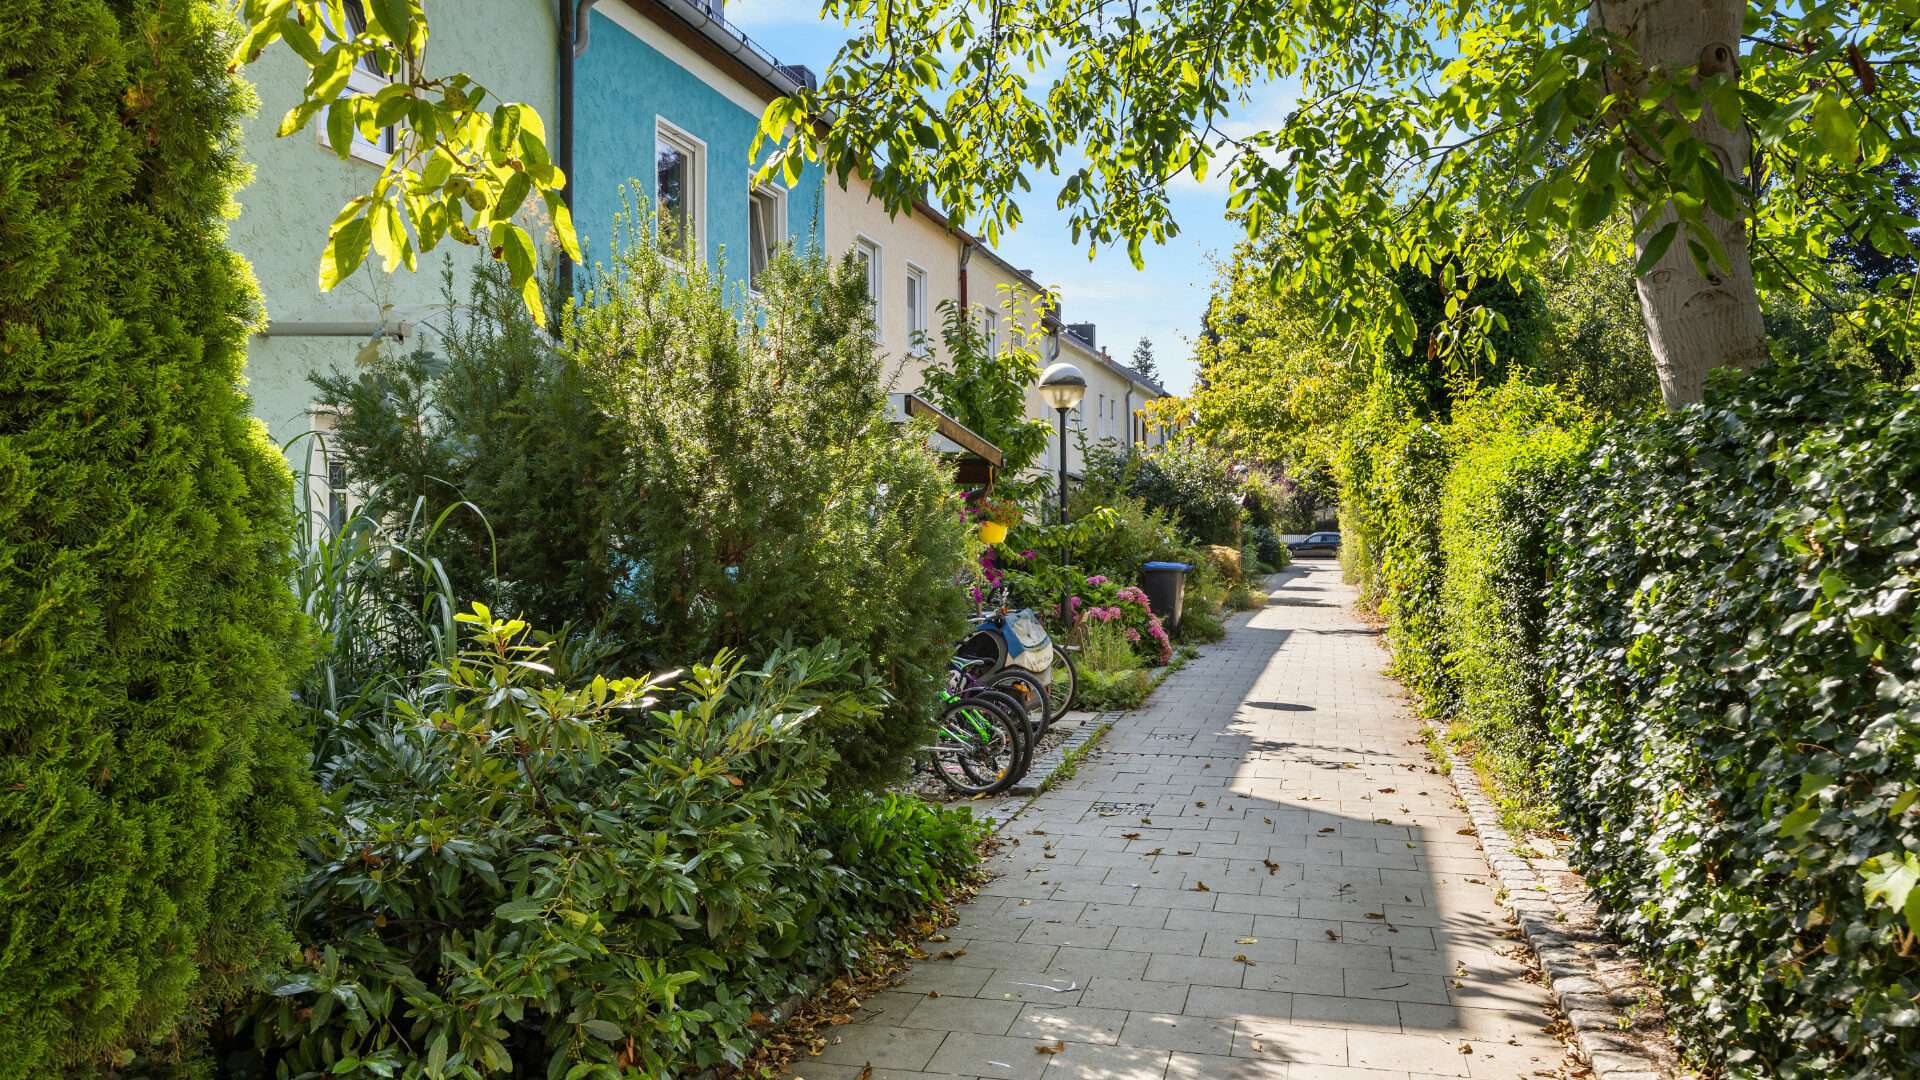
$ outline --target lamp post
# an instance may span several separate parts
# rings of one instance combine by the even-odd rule
[[[1039,385],[1039,391],[1044,400],[1057,411],[1059,419],[1060,458],[1059,467],[1059,511],[1063,528],[1068,522],[1067,416],[1083,399],[1087,383],[1081,371],[1072,363],[1056,362],[1044,370]],[[1063,627],[1071,622],[1068,594],[1063,594],[1061,619]],[[1061,554],[1063,568],[1070,565],[1070,554],[1063,534]]]

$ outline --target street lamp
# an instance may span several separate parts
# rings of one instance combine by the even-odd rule
[[[1087,384],[1082,372],[1072,363],[1056,362],[1044,370],[1039,385],[1039,391],[1044,400],[1057,411],[1059,419],[1060,456],[1059,471],[1059,504],[1061,524],[1064,528],[1068,521],[1067,416],[1083,399]],[[1072,619],[1067,596],[1063,595],[1061,619],[1064,626]],[[1061,552],[1062,567],[1070,566],[1070,553],[1063,534]]]

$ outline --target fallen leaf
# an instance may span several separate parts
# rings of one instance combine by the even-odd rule
[[[1194,805],[1198,808],[1205,808],[1207,804],[1205,800],[1196,800]]]
[[[1141,824],[1146,825],[1151,825],[1152,823],[1150,818],[1146,817],[1139,818]]]
[[[1477,835],[1476,830],[1471,827],[1467,827],[1456,830],[1458,835],[1469,836]]]
[[[1250,944],[1257,943],[1258,939],[1255,937],[1242,937],[1236,939],[1236,944]]]
[[[1384,919],[1384,914],[1380,912],[1368,912],[1364,914],[1367,919],[1380,920]]]
[[[1331,929],[1324,930],[1327,939],[1335,941],[1339,940],[1339,934],[1335,931]]]
[[[1270,876],[1275,875],[1279,868],[1279,864],[1269,859],[1264,859],[1263,861]]]
[[[1203,881],[1199,881],[1193,886],[1191,891],[1200,892],[1207,892],[1211,891]]]
[[[966,954],[966,949],[962,948],[953,950],[943,950],[932,958],[937,961],[948,961],[956,959]]]
[[[929,998],[939,998],[939,992],[931,990],[925,995]]]
[[[749,1017],[749,1024],[755,1026],[760,1026],[768,1024],[769,1020],[767,1016],[759,1011],[753,1011]]]
[[[1150,856],[1156,856],[1162,854],[1164,849],[1157,847],[1145,853]]]
[[[1466,1043],[1461,1043],[1458,1048],[1458,1052],[1464,1055],[1473,1053],[1473,1049],[1471,1045]]]
[[[1270,818],[1263,817],[1263,823],[1267,825],[1272,825],[1274,821]]]
[[[1336,831],[1335,827],[1323,827],[1317,831],[1321,834],[1328,834],[1333,833]]]
[[[931,935],[927,940],[931,943],[944,943],[950,940],[948,935],[943,933]]]
[[[1394,823],[1389,818],[1376,818],[1374,823],[1384,825],[1390,825]]]
[[[1237,962],[1239,962],[1247,966],[1255,966],[1254,961],[1250,960],[1243,954],[1237,954],[1232,958]]]
[[[1122,833],[1121,835],[1123,839],[1134,840],[1142,839],[1142,834],[1138,831]]]
[[[1043,853],[1043,858],[1048,859],[1056,859],[1057,855],[1053,853]]]
[[[1036,1044],[1034,1048],[1036,1052],[1041,1054],[1052,1055],[1058,1054],[1063,1052],[1065,1048],[1064,1040],[1056,1040],[1055,1044]]]
[[[869,1061],[857,1076],[855,1080],[871,1080],[874,1072],[874,1066]]]
[[[1395,793],[1396,789],[1392,787],[1380,788],[1379,793]]]

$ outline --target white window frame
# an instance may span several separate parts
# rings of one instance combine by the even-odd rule
[[[348,157],[369,164],[382,167],[388,164],[397,149],[397,132],[390,126],[381,130],[381,139],[377,142],[368,140],[355,125]],[[361,64],[355,64],[349,73],[346,90],[347,95],[374,95],[392,83],[390,78]],[[315,129],[319,145],[330,153],[335,152],[327,134],[326,111],[318,115]],[[323,18],[327,9],[322,6]]]
[[[874,341],[884,343],[884,248],[879,242],[863,234],[856,234],[854,247],[867,262],[867,288],[874,329]]]
[[[688,195],[687,200],[691,236],[686,239],[696,264],[704,264],[707,250],[706,240],[707,143],[661,116],[656,115],[656,126],[654,182],[655,242],[658,247],[659,194],[658,189],[658,151],[664,143],[687,155],[689,159]],[[677,262],[673,255],[668,252],[668,259]]]
[[[931,334],[929,296],[930,277],[924,268],[908,260],[906,264],[907,287],[906,292],[906,320],[907,345],[918,355],[925,356],[931,353]]]
[[[788,215],[787,188],[775,183],[749,186],[749,243],[751,243],[753,204],[755,197],[764,197],[771,200],[772,206],[771,220],[765,224],[772,231],[771,242],[766,257],[771,261],[771,252],[786,241],[788,233]],[[753,281],[752,272],[752,253],[749,253],[749,289],[756,297],[760,291]]]
[[[998,356],[1001,349],[999,319],[998,312],[991,307],[983,308],[984,314],[983,338],[986,350],[989,356]]]

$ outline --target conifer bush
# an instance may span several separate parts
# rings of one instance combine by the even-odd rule
[[[210,2],[72,2],[0,5],[0,400],[0,1017],[0,1076],[79,1074],[123,1058],[137,1042],[166,1039],[190,1008],[231,997],[283,937],[274,910],[296,867],[294,841],[311,806],[301,748],[290,727],[289,680],[304,660],[304,629],[290,594],[291,478],[239,389],[248,333],[261,314],[249,268],[226,248],[222,216],[242,175],[235,125],[249,94],[227,71],[225,7]]]

